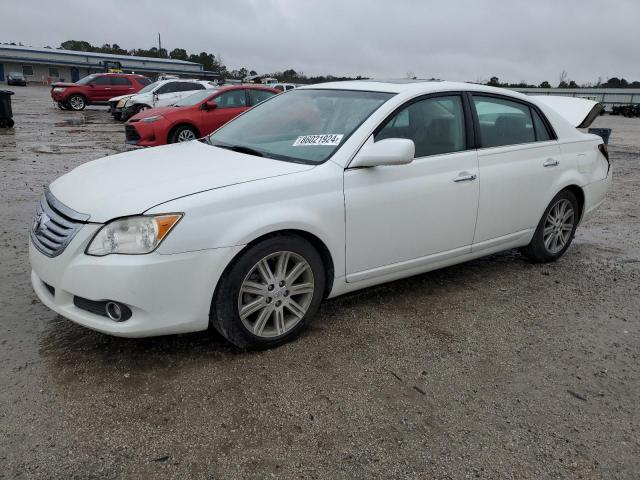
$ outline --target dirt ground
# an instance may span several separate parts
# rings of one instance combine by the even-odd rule
[[[579,229],[573,246],[558,263],[531,265],[514,251],[370,289],[324,303],[313,326],[295,342],[275,350],[258,353],[238,353],[212,332],[138,340],[113,338],[79,327],[48,310],[37,299],[30,286],[27,253],[28,226],[39,196],[50,181],[83,162],[125,150],[123,128],[100,106],[76,113],[55,109],[44,87],[14,88],[15,130],[0,131],[0,459],[0,478],[92,479],[147,478],[463,479],[640,478],[640,119],[600,116],[596,125],[614,128],[610,148],[614,165],[614,186],[598,215]]]

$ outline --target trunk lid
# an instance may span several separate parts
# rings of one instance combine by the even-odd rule
[[[575,97],[569,97],[553,95],[531,96],[537,101],[553,109],[576,128],[588,128],[599,114],[605,109],[602,103],[587,99]]]

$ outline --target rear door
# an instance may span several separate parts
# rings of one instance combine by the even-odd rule
[[[182,82],[175,81],[171,81],[166,83],[157,89],[154,93],[153,103],[153,107],[161,107],[168,106],[176,102],[180,98],[179,95],[182,90]]]
[[[135,92],[135,89],[133,83],[129,78],[122,76],[112,76],[111,81],[112,93],[110,98],[117,96],[125,95],[130,94]]]
[[[271,91],[263,89],[249,88],[251,89],[247,89],[249,105],[250,108],[270,98],[276,94]]]
[[[481,188],[474,244],[481,244],[478,248],[510,242],[536,228],[546,204],[550,189],[555,184],[554,180],[569,166],[567,161],[561,161],[560,148],[550,125],[538,109],[524,101],[496,95],[473,94],[471,102],[478,127],[479,145],[478,156]]]
[[[198,91],[205,89],[205,86],[199,83],[193,82],[179,82],[178,90],[176,93],[176,101],[189,96]]]

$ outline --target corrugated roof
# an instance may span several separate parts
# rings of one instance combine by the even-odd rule
[[[147,61],[145,62],[155,61],[165,63],[169,63],[195,65],[201,65],[198,63],[167,58],[145,57],[125,55],[120,55],[92,52],[76,51],[52,48],[41,48],[25,46],[20,46],[0,44],[0,50],[10,50],[17,51],[34,52],[46,54],[51,54],[51,53],[76,56],[90,57],[117,60],[124,60]]]

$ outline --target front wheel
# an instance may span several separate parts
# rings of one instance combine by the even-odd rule
[[[274,347],[292,340],[304,329],[319,307],[325,287],[325,271],[321,257],[314,247],[302,237],[278,235],[266,239],[247,249],[227,270],[220,281],[212,306],[211,323],[225,338],[238,347],[248,349],[261,349]]]
[[[547,262],[554,261],[561,257],[569,247],[573,239],[579,220],[579,204],[574,194],[568,190],[563,190],[554,197],[545,211],[538,225],[532,240],[528,246],[522,249],[522,253],[534,262]]]
[[[86,98],[81,95],[74,94],[69,97],[67,101],[67,105],[71,110],[78,111],[84,110],[86,106]]]
[[[187,125],[179,126],[172,132],[169,138],[169,143],[177,143],[189,141],[194,140],[198,138],[197,134],[194,128]]]

